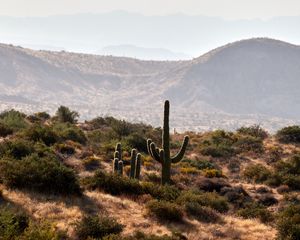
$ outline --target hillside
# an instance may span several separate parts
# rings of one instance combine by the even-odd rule
[[[0,111],[12,107],[29,111],[46,110],[52,112],[61,104],[68,105],[80,111],[83,119],[100,115],[111,114],[134,121],[142,121],[157,125],[161,122],[157,109],[161,101],[167,98],[171,99],[177,109],[175,113],[177,120],[174,126],[179,129],[185,126],[185,130],[200,130],[219,127],[228,129],[232,129],[245,124],[261,123],[268,129],[273,131],[285,125],[297,122],[300,116],[300,99],[297,91],[300,86],[300,47],[271,39],[251,39],[232,43],[214,50],[198,58],[188,61],[143,61],[135,59],[120,57],[89,55],[64,52],[36,51],[4,44],[0,45],[0,86],[2,90],[0,94]]]
[[[146,139],[150,138],[160,146],[162,130],[149,125],[126,122],[112,117],[101,117],[78,123],[71,110],[60,108],[54,117],[42,112],[28,115],[15,111],[0,113],[0,238],[6,239],[39,240],[90,240],[94,239],[109,240],[202,240],[212,239],[221,240],[299,239],[299,201],[300,127],[284,128],[275,135],[270,135],[259,126],[244,127],[234,132],[227,132],[222,130],[200,133],[188,132],[190,141],[184,156],[180,161],[171,165],[171,179],[168,185],[161,185],[162,171],[162,164],[152,158],[147,149]],[[184,134],[171,134],[171,154],[178,152]],[[140,167],[138,172],[137,158],[132,157],[134,147],[140,155]],[[135,174],[132,178],[132,159],[136,159],[135,165]],[[115,164],[117,155],[118,168]]]

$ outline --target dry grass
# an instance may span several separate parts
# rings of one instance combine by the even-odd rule
[[[246,240],[275,239],[276,230],[271,227],[265,225],[256,220],[248,220],[225,216],[225,224],[204,224],[194,220],[186,219],[185,224],[168,224],[162,225],[153,219],[146,216],[146,212],[144,204],[124,197],[116,197],[96,191],[91,192],[89,191],[85,192],[83,198],[71,197],[48,196],[26,192],[3,189],[3,194],[6,200],[22,208],[35,219],[51,221],[55,223],[58,229],[67,231],[69,236],[74,236],[74,228],[73,223],[81,218],[85,213],[96,213],[98,214],[105,213],[118,219],[120,223],[125,224],[124,234],[130,234],[138,230],[147,233],[162,235],[163,234],[170,234],[170,229],[176,229],[188,236],[190,240],[219,239],[237,239]]]

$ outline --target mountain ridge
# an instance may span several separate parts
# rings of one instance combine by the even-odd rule
[[[239,119],[239,115],[249,116],[248,122],[253,122],[253,116],[265,116],[266,121],[273,118],[288,119],[295,121],[300,117],[300,98],[296,90],[300,88],[298,78],[300,71],[300,47],[295,45],[276,40],[265,38],[252,38],[231,43],[215,49],[197,58],[184,61],[148,61],[131,58],[72,53],[61,51],[38,51],[10,45],[0,44],[0,70],[3,74],[0,78],[0,85],[4,93],[0,100],[2,110],[7,107],[25,104],[29,110],[48,109],[52,111],[60,104],[73,106],[82,112],[84,118],[101,114],[116,114],[122,117],[158,124],[158,107],[165,98],[169,98],[174,106],[176,115],[180,117],[178,124],[189,122],[188,128],[200,124],[199,119],[193,117],[193,113],[213,115],[216,113],[231,116],[235,119]],[[180,115],[180,110],[187,114],[186,119]],[[9,95],[9,104],[1,99],[7,99]],[[11,104],[14,99],[19,102]],[[216,122],[223,122],[220,118]],[[212,125],[217,127],[218,123]],[[211,121],[205,124],[210,125]]]

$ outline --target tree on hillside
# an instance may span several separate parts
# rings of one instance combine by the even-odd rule
[[[58,120],[58,121],[63,122],[76,123],[79,116],[79,113],[75,111],[71,111],[68,107],[64,106],[60,106],[56,112],[56,116]]]

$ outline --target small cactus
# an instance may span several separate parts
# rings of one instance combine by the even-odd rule
[[[135,173],[134,178],[138,180],[140,179],[141,167],[141,155],[139,152],[136,157],[135,166]]]
[[[141,164],[141,154],[137,153],[137,151],[136,149],[132,149],[131,153],[130,166],[130,170],[129,177],[134,179],[138,179],[140,178]],[[122,157],[122,150],[121,143],[117,143],[114,154],[113,167],[113,172],[114,174],[123,175],[124,163]]]

